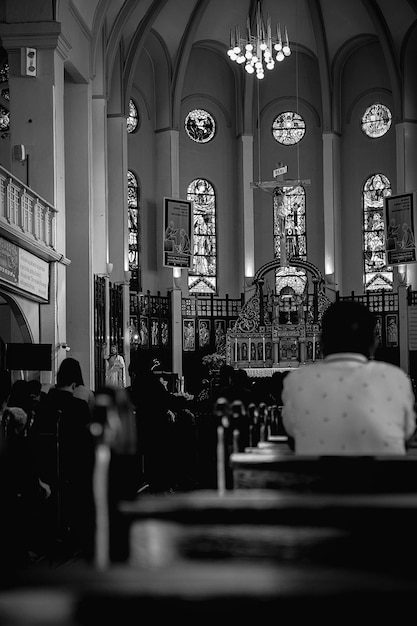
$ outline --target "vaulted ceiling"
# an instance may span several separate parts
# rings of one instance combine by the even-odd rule
[[[378,42],[388,73],[394,101],[394,115],[397,120],[404,116],[403,83],[404,52],[412,32],[417,28],[417,0],[260,0],[157,0],[72,0],[71,4],[81,17],[92,37],[93,48],[99,49],[103,32],[105,33],[106,69],[109,85],[117,58],[121,64],[125,95],[130,93],[138,58],[144,50],[155,64],[153,53],[157,46],[163,51],[164,63],[171,86],[172,116],[174,126],[182,83],[192,51],[200,47],[218,54],[231,68],[235,75],[235,82],[245,95],[245,73],[226,57],[231,32],[236,26],[245,33],[248,15],[252,24],[259,4],[264,16],[270,15],[273,27],[279,23],[282,30],[286,29],[293,52],[311,56],[319,69],[323,111],[324,128],[335,126],[331,119],[337,107],[334,101],[343,66],[349,56],[362,46],[372,42]],[[64,19],[57,10],[56,20]],[[97,57],[93,55],[92,68]],[[57,7],[66,5],[60,2]]]

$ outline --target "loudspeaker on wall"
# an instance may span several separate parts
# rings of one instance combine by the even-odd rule
[[[19,161],[24,161],[26,157],[26,153],[25,146],[21,144],[18,144],[13,146],[13,156],[14,160]]]

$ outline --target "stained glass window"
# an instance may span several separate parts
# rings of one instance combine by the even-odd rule
[[[367,179],[364,185],[362,194],[363,200],[363,239],[364,261],[364,285],[366,291],[392,290],[393,284],[393,268],[386,266],[384,209],[384,197],[392,195],[391,184],[387,177],[382,174],[376,174]]]
[[[307,279],[304,269],[289,267],[288,263],[293,256],[307,261],[305,210],[305,189],[301,186],[295,187],[284,187],[275,189],[273,199],[274,243],[274,258],[280,259],[282,266],[275,272],[275,289],[277,294],[281,293],[284,288],[290,288],[294,294],[301,295],[306,287]]]
[[[277,116],[272,125],[272,134],[276,141],[284,145],[292,145],[298,143],[305,136],[306,127],[304,119],[297,113],[293,111],[288,111],[282,113]]]
[[[361,128],[366,135],[372,138],[377,138],[383,136],[388,131],[391,126],[392,116],[388,107],[378,102],[367,108],[364,113],[361,120]]]
[[[210,113],[201,109],[194,109],[188,113],[185,119],[185,129],[189,137],[194,141],[200,143],[207,143],[214,137],[216,128],[215,121]]]
[[[0,70],[0,132],[6,132],[10,130],[10,122],[9,105],[8,105],[10,98],[8,82],[9,80],[9,67],[8,63],[4,63]]]
[[[188,274],[188,285],[190,293],[217,294],[217,249],[216,226],[216,199],[213,186],[206,180],[202,179],[193,180],[187,190],[187,199],[193,201],[193,262]]]
[[[128,251],[129,269],[131,273],[130,286],[130,291],[141,291],[141,281],[140,260],[139,256],[140,252],[140,234],[139,211],[139,187],[137,179],[133,172],[128,170],[127,174],[128,184]]]
[[[139,124],[139,117],[138,110],[133,100],[131,98],[129,101],[129,114],[127,118],[127,133],[131,133],[135,132],[138,128]]]

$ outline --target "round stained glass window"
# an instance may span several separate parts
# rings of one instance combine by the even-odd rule
[[[383,136],[390,128],[392,120],[392,114],[388,107],[380,103],[376,103],[366,109],[361,120],[361,128],[366,135],[372,138],[377,138]]]
[[[215,121],[211,114],[204,110],[200,109],[194,109],[188,113],[185,119],[185,129],[189,138],[198,143],[206,143],[213,139],[216,128]]]
[[[305,121],[298,113],[292,111],[288,111],[278,115],[272,125],[272,133],[276,141],[284,145],[292,145],[298,143],[304,137],[306,128]]]

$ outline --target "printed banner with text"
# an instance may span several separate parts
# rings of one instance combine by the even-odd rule
[[[190,269],[192,260],[192,241],[193,237],[192,222],[193,212],[192,201],[168,198],[164,198],[163,244],[163,265],[166,267]]]
[[[414,219],[414,213],[415,195],[412,193],[404,193],[404,194],[388,196],[385,199],[385,227],[386,243],[387,265],[391,265],[404,264],[412,262],[416,262],[416,249]]]

